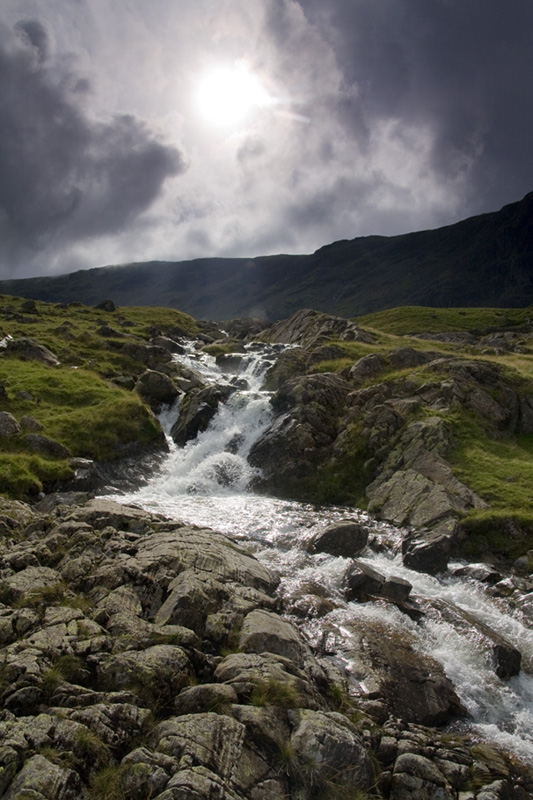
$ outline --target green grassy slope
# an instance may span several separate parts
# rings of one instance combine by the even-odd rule
[[[155,331],[195,333],[196,325],[193,319],[172,309],[148,308],[119,309],[112,314],[77,304],[64,307],[37,302],[33,313],[25,312],[22,299],[0,296],[0,340],[7,336],[31,338],[50,349],[60,360],[59,366],[50,366],[9,355],[0,347],[0,380],[6,395],[0,398],[0,411],[10,412],[17,421],[29,416],[35,418],[42,427],[38,434],[58,442],[72,455],[103,461],[119,457],[131,443],[146,446],[159,440],[161,434],[159,424],[135,392],[127,391],[111,383],[109,378],[118,375],[134,378],[146,368],[143,364],[122,354],[119,349],[127,337],[140,342],[147,340]],[[23,426],[20,436],[0,438],[0,493],[18,497],[39,492],[43,488],[72,474],[67,459],[37,455],[27,446],[25,436],[31,431]],[[98,332],[104,324],[117,330],[117,338],[105,336]]]

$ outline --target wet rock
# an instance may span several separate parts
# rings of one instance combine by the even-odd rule
[[[460,577],[467,577],[489,585],[493,585],[502,580],[502,575],[492,567],[489,565],[481,563],[477,564],[469,564],[453,569],[453,575]]]
[[[442,599],[438,599],[433,603],[439,610],[443,617],[453,623],[456,628],[462,629],[468,634],[472,628],[478,632],[478,637],[484,641],[486,648],[490,650],[493,664],[496,674],[503,679],[508,679],[520,673],[522,654],[499,633],[495,631],[484,622],[468,611]]]
[[[343,588],[345,597],[348,601],[355,600],[366,600],[369,595],[380,595],[385,584],[386,579],[382,574],[360,561],[354,561],[348,568],[345,573],[343,579]]]
[[[346,520],[340,523],[332,524],[323,530],[318,532],[308,543],[306,548],[309,553],[328,553],[335,556],[341,556],[347,558],[353,558],[361,554],[365,547],[368,541],[368,529],[353,520]]]
[[[433,659],[418,652],[413,648],[414,640],[407,631],[395,632],[375,622],[368,626],[354,623],[349,624],[351,632],[357,644],[350,651],[354,676],[364,684],[366,698],[380,700],[386,704],[393,715],[407,722],[429,726],[445,724],[455,717],[465,715],[465,711],[450,681],[439,664]],[[394,663],[394,669],[389,668]]]
[[[406,580],[396,576],[390,576],[384,583],[380,593],[382,596],[395,602],[402,603],[406,601],[412,589],[412,584]]]
[[[171,429],[171,435],[175,443],[183,447],[189,439],[194,439],[199,433],[205,431],[217,412],[220,403],[224,403],[235,390],[234,386],[210,386],[200,390],[193,389],[186,396],[180,408],[180,414],[178,419]]]
[[[217,364],[225,375],[237,375],[241,369],[245,355],[244,353],[228,353],[226,354],[221,354],[216,356],[216,362]]]
[[[452,540],[450,536],[437,532],[433,532],[420,537],[407,537],[402,544],[403,563],[408,568],[433,575],[446,570],[451,553]]]

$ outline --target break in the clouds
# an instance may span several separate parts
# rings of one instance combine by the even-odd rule
[[[85,266],[158,258],[178,260],[198,256],[309,252],[336,239],[375,234],[388,235],[442,225],[513,202],[533,189],[533,104],[532,63],[533,5],[530,0],[328,0],[181,0],[118,0],[112,4],[99,0],[4,0],[0,13],[0,264],[2,275],[63,271]],[[247,98],[224,96],[224,80],[236,68]]]

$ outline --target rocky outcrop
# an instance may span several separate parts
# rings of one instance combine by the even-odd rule
[[[394,640],[380,630],[363,628],[353,655],[356,679],[364,689],[350,702],[349,713],[339,713],[331,680],[333,666],[314,652],[297,627],[281,614],[275,591],[280,579],[227,537],[104,500],[66,506],[66,497],[50,495],[38,507],[0,500],[0,525],[4,534],[0,548],[0,642],[2,666],[0,732],[0,793],[11,800],[22,797],[75,799],[97,793],[125,798],[252,800],[311,800],[317,796],[342,797],[369,790],[378,798],[457,797],[477,763],[478,785],[492,791],[496,763],[502,791],[519,777],[528,792],[527,778],[511,771],[497,751],[474,753],[466,738],[454,741],[432,728],[463,710],[438,665],[414,652],[407,635]],[[372,752],[376,752],[383,769],[380,775]]]
[[[277,415],[273,424],[258,440],[252,448],[249,458],[251,465],[260,466],[262,471],[261,486],[285,495],[296,492],[298,486],[305,485],[306,479],[314,474],[318,465],[324,463],[331,454],[331,448],[338,434],[338,421],[350,388],[349,382],[335,373],[324,373],[293,378],[285,382],[271,400]]]
[[[302,309],[289,318],[271,326],[260,334],[261,339],[275,343],[296,344],[310,348],[319,346],[326,340],[331,339],[372,343],[375,339],[374,335],[361,329],[357,324],[344,318],[332,316],[312,309]]]

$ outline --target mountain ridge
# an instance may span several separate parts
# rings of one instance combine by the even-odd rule
[[[217,257],[171,262],[158,260],[100,267],[57,276],[0,281],[0,293],[54,302],[81,302],[92,305],[109,296],[119,305],[154,305],[178,308],[195,317],[218,320],[249,316],[272,320],[283,318],[303,307],[311,307],[329,313],[350,317],[405,305],[444,307],[524,307],[533,302],[533,195],[531,191],[520,201],[504,206],[501,210],[471,217],[444,227],[388,237],[373,235],[326,244],[310,255],[283,254],[248,258]]]

